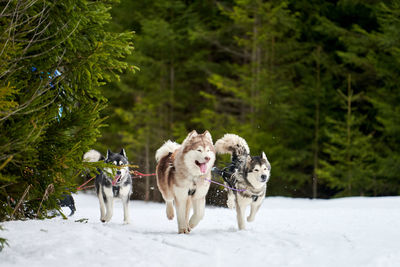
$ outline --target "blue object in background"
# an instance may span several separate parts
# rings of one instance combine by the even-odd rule
[[[63,113],[63,107],[64,106],[60,105],[59,106],[58,112],[57,121],[60,121],[61,118]]]
[[[54,80],[53,79],[62,75],[62,73],[56,69],[53,75],[50,75],[49,71],[48,73],[47,71],[48,79],[50,80]],[[63,106],[61,105],[59,105],[58,114],[56,118],[58,122],[61,118],[63,114]],[[37,68],[33,66],[32,65],[31,70],[32,72],[36,72],[37,70]],[[53,81],[50,81],[49,85],[53,88],[56,86],[51,82]],[[41,80],[43,79],[41,75],[39,75],[39,77]],[[40,74],[44,74],[44,72],[40,72]]]

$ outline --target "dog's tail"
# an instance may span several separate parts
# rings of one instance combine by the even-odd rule
[[[181,145],[175,142],[169,140],[163,144],[156,152],[155,158],[158,163],[163,157],[164,157],[170,153],[174,153],[176,149],[178,149]]]
[[[101,160],[104,160],[104,156],[99,152],[95,150],[92,149],[85,153],[83,157],[83,161],[88,162],[97,162]]]
[[[250,152],[247,142],[241,137],[237,135],[233,134],[225,134],[223,137],[216,141],[215,146],[216,152],[220,154],[230,154],[232,155],[232,159],[243,156],[247,156],[251,153]]]

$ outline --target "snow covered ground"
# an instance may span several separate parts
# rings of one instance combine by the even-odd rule
[[[148,203],[134,201],[130,203],[131,224],[123,226],[122,204],[118,201],[115,205],[114,217],[110,223],[102,224],[99,220],[98,202],[95,196],[81,193],[74,196],[78,210],[75,215],[66,220],[59,218],[41,221],[37,220],[8,222],[3,224],[6,229],[0,235],[8,239],[10,246],[5,248],[0,254],[0,266],[86,266],[129,266],[133,267],[142,266],[154,267],[159,266],[292,266],[399,266],[400,260],[400,197],[368,198],[347,198],[331,200],[312,200],[275,197],[267,198],[253,223],[249,224],[246,231],[237,231],[235,212],[224,208],[207,207],[205,218],[189,235],[177,235],[176,221],[167,221],[164,204]],[[87,217],[87,223],[74,222]]]

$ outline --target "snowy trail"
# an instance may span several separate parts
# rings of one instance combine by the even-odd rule
[[[123,225],[122,205],[118,200],[115,204],[113,220],[109,223],[103,225],[99,220],[98,200],[94,195],[80,193],[74,196],[78,211],[66,221],[59,218],[41,221],[36,220],[9,222],[3,224],[6,229],[0,235],[8,239],[10,246],[5,248],[0,254],[0,266],[135,266],[244,266],[396,266],[400,261],[400,197],[370,198],[347,198],[332,200],[312,200],[275,197],[267,198],[253,223],[247,223],[247,231],[237,231],[235,211],[222,208],[207,207],[205,217],[189,235],[177,235],[176,221],[167,221],[165,214],[165,208],[163,204],[134,201],[130,203],[131,224]],[[87,217],[87,223],[74,222]]]

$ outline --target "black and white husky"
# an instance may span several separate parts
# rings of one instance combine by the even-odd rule
[[[253,221],[257,212],[261,205],[265,197],[267,187],[267,183],[270,177],[271,166],[264,152],[262,152],[261,156],[251,156],[248,145],[244,139],[234,134],[226,134],[214,144],[217,153],[223,154],[230,153],[232,162],[230,166],[221,171],[217,171],[224,179],[228,185],[236,190],[229,190],[227,204],[229,208],[236,208],[238,226],[240,230],[245,229],[245,223],[244,219],[247,206],[251,206],[250,214],[247,218],[248,223],[249,222]]]
[[[109,168],[99,169],[99,173],[95,179],[95,185],[96,193],[99,199],[100,207],[100,218],[101,222],[108,222],[111,220],[113,213],[113,206],[114,198],[119,198],[122,200],[124,213],[124,223],[129,224],[129,211],[128,206],[132,189],[132,180],[128,166],[123,166],[128,164],[128,159],[123,148],[120,153],[114,153],[108,150],[105,159],[97,150],[91,150],[84,154],[84,161],[91,162],[96,162],[102,160],[106,163],[109,163],[121,167],[117,169]]]

